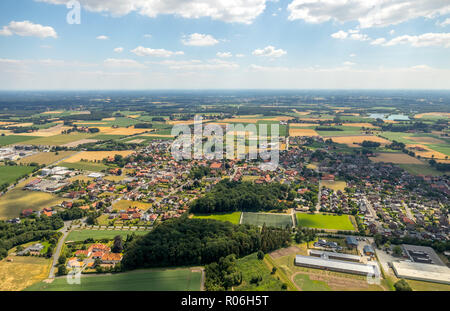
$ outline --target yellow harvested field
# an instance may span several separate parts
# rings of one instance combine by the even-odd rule
[[[138,134],[149,132],[153,129],[137,129],[133,127],[125,128],[121,128],[103,127],[98,127],[100,131],[100,133],[104,134],[113,135],[124,135],[126,136]]]
[[[316,122],[321,121],[330,121],[334,119],[330,118],[305,118],[301,117],[300,119],[304,121]]]
[[[450,113],[442,112],[430,112],[428,113],[423,113],[415,115],[414,118],[421,118],[429,116],[433,117],[437,116],[438,117],[446,118],[450,118]]]
[[[74,151],[59,151],[57,155],[55,152],[42,152],[23,158],[18,162],[22,164],[37,163],[41,165],[43,164],[48,165],[61,160],[65,158],[73,155],[78,152]]]
[[[29,127],[33,125],[33,123],[29,123],[31,122],[27,123],[16,123],[11,126],[18,127]]]
[[[145,141],[145,139],[135,139],[127,142],[128,143],[134,143],[139,144]]]
[[[255,118],[230,118],[222,120],[222,122],[229,123],[256,123],[261,119]]]
[[[381,153],[374,157],[369,157],[370,160],[374,162],[381,162],[399,164],[422,164],[424,163],[415,158],[404,153]]]
[[[21,291],[35,283],[42,281],[48,277],[51,264],[51,260],[42,257],[22,256],[9,256],[1,261],[0,262],[0,291]],[[8,262],[8,258],[12,260],[12,262]]]
[[[375,126],[369,123],[344,123],[341,125],[345,126],[354,127],[358,127],[375,128],[380,128],[377,126]]]
[[[9,125],[14,124],[14,122],[8,122],[0,121],[0,126]]]
[[[331,189],[335,191],[339,191],[344,192],[345,188],[347,185],[345,181],[333,181],[323,180],[321,181],[320,182],[321,186]]]
[[[171,125],[185,124],[188,125],[194,124],[194,120],[180,120],[176,121],[168,121],[167,123]]]
[[[99,125],[104,125],[108,124],[107,122],[103,122],[99,121],[95,122],[91,121],[86,122],[82,121],[78,121],[73,123],[77,125],[83,124],[81,125],[96,125],[101,124]]]
[[[391,143],[391,142],[383,138],[377,136],[369,135],[362,135],[358,136],[346,136],[334,137],[330,137],[334,143],[345,144],[350,147],[356,147],[364,141],[368,141],[377,142],[381,144],[382,145],[386,145]]]
[[[309,115],[310,113],[310,111],[299,111],[295,109],[293,109],[293,113],[294,112],[298,115],[304,116],[305,115]]]
[[[100,121],[114,121],[117,119],[114,117],[110,117],[112,118],[104,118]]]
[[[169,138],[174,137],[174,135],[158,134],[152,134],[146,133],[139,136],[150,137],[165,137]]]
[[[258,120],[267,121],[287,121],[293,119],[294,119],[294,117],[284,116],[279,116],[277,117],[264,119],[260,119]]]
[[[136,207],[140,209],[145,211],[149,209],[152,205],[151,203],[147,203],[138,201],[122,200],[119,201],[113,205],[113,209],[116,210],[125,210],[129,208],[134,208]]]
[[[71,163],[75,163],[79,162],[83,160],[92,161],[100,161],[104,159],[109,157],[113,157],[116,155],[121,155],[125,157],[134,153],[134,151],[130,150],[126,150],[128,151],[84,151],[77,154],[65,160],[65,162]]]
[[[43,129],[30,133],[20,133],[16,135],[27,136],[46,137],[57,136],[55,135],[60,135],[62,131],[69,129],[71,128],[63,125],[63,124],[59,124],[55,126],[47,129]]]
[[[289,126],[292,127],[308,127],[317,126],[320,124],[316,123],[290,123]]]
[[[289,136],[295,137],[300,136],[310,136],[308,137],[316,136],[320,136],[315,130],[311,129],[292,128],[290,128],[289,131]]]
[[[64,112],[65,111],[48,111],[46,112],[41,113],[43,114],[60,114]]]
[[[405,148],[412,151],[417,155],[415,156],[419,155],[423,158],[432,158],[434,155],[434,159],[438,159],[443,160],[445,159],[446,155],[440,152],[433,150],[427,146],[420,144],[407,144]]]

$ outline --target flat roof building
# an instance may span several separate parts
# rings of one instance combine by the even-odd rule
[[[332,259],[348,261],[356,262],[360,262],[360,256],[356,255],[340,253],[323,251],[317,250],[309,250],[309,255],[315,257],[321,257],[325,259]]]
[[[362,275],[377,277],[380,277],[380,271],[377,264],[367,264],[357,263],[340,260],[334,260],[326,259],[319,257],[297,255],[295,259],[295,265],[325,270],[347,273]]]
[[[402,278],[416,280],[447,284],[450,284],[450,270],[448,267],[434,264],[420,263],[416,262],[404,261],[398,261],[396,262],[392,262],[392,266],[395,273],[398,278]]]

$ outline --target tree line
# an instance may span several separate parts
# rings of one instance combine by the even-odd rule
[[[285,229],[267,228],[262,231],[257,227],[248,225],[235,225],[228,222],[222,222],[214,220],[198,219],[190,219],[184,216],[177,219],[170,219],[159,225],[152,231],[145,236],[139,237],[130,243],[124,255],[122,266],[125,270],[140,268],[145,268],[171,266],[205,265],[218,260],[231,254],[235,254],[239,258],[260,250],[266,252],[289,245],[291,239],[289,230]]]

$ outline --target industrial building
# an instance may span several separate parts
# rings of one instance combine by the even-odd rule
[[[392,267],[397,277],[400,278],[431,282],[447,284],[450,284],[450,269],[445,266],[433,264],[422,263],[407,261],[398,261],[396,262],[392,262]]]
[[[402,247],[404,251],[412,262],[422,263],[427,264],[431,264],[445,266],[445,265],[436,253],[431,247],[420,246],[414,245],[403,244]]]
[[[321,257],[308,256],[296,255],[295,261],[295,265],[299,266],[319,269],[339,272],[355,274],[376,277],[376,278],[380,277],[380,270],[376,264],[365,264],[345,261],[343,260],[337,260],[325,259]]]
[[[326,259],[331,259],[347,261],[356,262],[360,262],[360,256],[356,255],[347,254],[332,252],[323,251],[315,250],[309,250],[309,255],[315,257],[320,257]]]

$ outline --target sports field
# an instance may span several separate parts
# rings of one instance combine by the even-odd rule
[[[151,269],[147,270],[137,270],[129,272],[110,275],[94,276],[86,276],[81,278],[80,284],[68,284],[65,277],[56,279],[51,283],[39,282],[26,289],[28,291],[199,291],[201,284],[201,274],[200,270],[184,269]]]
[[[144,230],[133,231],[129,230],[95,230],[87,229],[85,230],[75,230],[70,232],[65,241],[72,241],[74,242],[83,241],[89,238],[96,240],[105,239],[114,239],[115,236],[119,235],[125,238],[129,235],[133,234],[140,235],[145,235],[150,231]]]
[[[348,215],[333,215],[315,214],[297,213],[296,216],[298,225],[304,227],[321,229],[340,230],[355,230],[355,229]]]
[[[204,219],[212,219],[222,221],[226,221],[230,222],[234,224],[238,224],[240,220],[241,214],[241,212],[235,212],[233,213],[214,214],[210,215],[194,215],[193,218]]]
[[[263,226],[264,224],[267,226],[286,228],[286,225],[292,226],[292,219],[291,215],[281,214],[258,213],[254,213],[244,212],[242,218],[242,224],[249,224],[259,226]]]

